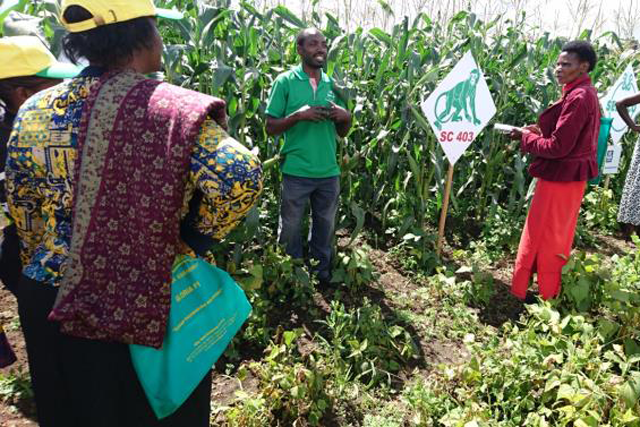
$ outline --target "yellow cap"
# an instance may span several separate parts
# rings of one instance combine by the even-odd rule
[[[90,30],[103,25],[107,25],[126,21],[141,17],[156,16],[171,19],[180,19],[184,16],[180,12],[172,10],[156,8],[152,0],[63,0],[62,3],[60,21],[70,33],[81,32]],[[78,6],[87,10],[93,17],[87,20],[75,23],[69,23],[65,21],[64,16],[66,9],[71,6]]]
[[[29,76],[37,76],[49,78],[68,78],[76,76],[80,72],[79,68],[72,64],[62,63],[58,62],[37,36],[14,36],[0,38],[0,79]]]

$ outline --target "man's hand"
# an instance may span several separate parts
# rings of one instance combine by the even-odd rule
[[[328,114],[325,108],[317,106],[313,106],[300,111],[294,113],[294,117],[295,117],[297,121],[306,121],[319,122],[327,119]]]
[[[282,118],[275,118],[267,115],[266,126],[266,130],[269,135],[278,135],[290,129],[298,123],[302,121],[310,121],[316,123],[327,120],[328,116],[328,112],[325,107],[315,106],[312,107],[306,106],[286,117]]]
[[[338,124],[343,124],[349,122],[351,117],[349,111],[332,102],[331,106],[328,110],[328,117],[333,121]]]

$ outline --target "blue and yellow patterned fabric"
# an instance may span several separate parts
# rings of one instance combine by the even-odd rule
[[[9,142],[6,170],[7,176],[7,196],[11,215],[17,226],[21,244],[21,255],[24,266],[23,273],[33,280],[57,285],[64,270],[70,243],[74,185],[73,176],[79,127],[85,101],[92,85],[100,77],[101,71],[89,66],[80,76],[37,94],[24,104],[17,115]],[[222,238],[242,219],[247,207],[253,204],[262,190],[262,169],[257,157],[231,137],[213,120],[205,120],[191,156],[189,180],[185,192],[183,215],[189,210],[189,202],[196,191],[202,194],[202,199],[193,218],[193,227],[202,234],[218,239]]]

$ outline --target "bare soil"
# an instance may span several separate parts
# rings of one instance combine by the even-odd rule
[[[18,373],[22,372],[24,377],[28,377],[27,357],[24,339],[20,329],[16,301],[13,295],[8,291],[0,286],[0,322],[4,328],[8,339],[17,357],[17,361],[9,367],[0,370],[0,377],[21,375]],[[37,427],[35,420],[35,409],[31,400],[4,399],[0,401],[0,426],[5,427]]]

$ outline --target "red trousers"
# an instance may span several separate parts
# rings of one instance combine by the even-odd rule
[[[557,296],[560,290],[562,268],[569,259],[581,203],[586,186],[586,181],[572,182],[555,182],[538,179],[534,195],[520,241],[512,282],[511,293],[521,299],[525,299],[528,286],[533,272],[537,272],[537,280],[541,295],[545,300]]]

